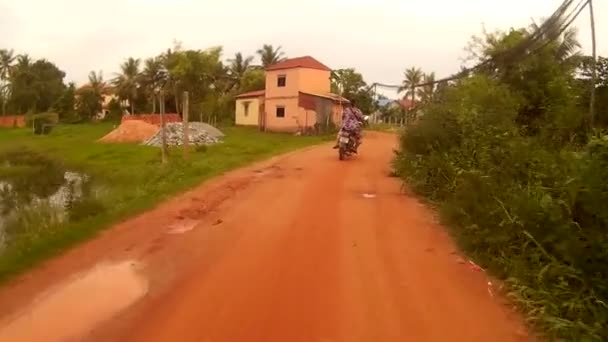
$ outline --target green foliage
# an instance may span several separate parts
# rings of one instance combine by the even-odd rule
[[[104,118],[105,121],[116,122],[120,122],[120,121],[122,117],[122,108],[118,100],[114,99],[112,99],[108,104],[108,113]]]
[[[10,81],[10,98],[7,103],[7,111],[15,113],[40,112],[48,111],[52,106],[61,96],[65,90],[65,86],[63,80],[65,73],[57,68],[53,63],[42,59],[38,60],[33,63],[27,55],[19,56],[17,64],[12,67]]]
[[[26,115],[26,124],[28,127],[32,127],[35,134],[48,134],[52,131],[52,126],[58,123],[59,119],[59,115],[56,113],[41,113],[37,114],[30,114]]]
[[[53,110],[59,114],[59,120],[63,122],[69,122],[73,121],[76,114],[76,88],[74,83],[70,83],[65,89],[63,93],[57,101],[53,104]]]
[[[340,94],[344,97],[355,102],[357,107],[365,113],[371,113],[375,110],[375,106],[371,91],[364,80],[362,75],[352,68],[345,69],[340,69],[332,71],[331,78],[331,89],[333,93]]]
[[[76,112],[78,116],[79,120],[83,120],[87,121],[93,119],[97,114],[101,112],[102,108],[102,96],[99,92],[92,88],[86,88],[81,90],[77,98],[76,103]]]
[[[240,82],[240,87],[238,93],[251,92],[249,91],[265,90],[265,74],[263,70],[250,68],[242,74],[242,78]]]
[[[257,53],[260,57],[263,67],[265,68],[273,64],[275,64],[285,59],[285,54],[281,51],[282,47],[280,46],[275,49],[272,45],[264,44],[262,48],[257,51]]]
[[[453,234],[465,251],[479,263],[504,280],[509,287],[510,296],[528,315],[530,323],[542,328],[550,339],[577,340],[603,340],[608,338],[608,273],[606,269],[608,262],[608,216],[604,207],[608,200],[608,137],[599,135],[584,146],[560,140],[560,144],[546,144],[547,136],[553,137],[556,128],[573,127],[567,121],[582,114],[570,105],[577,92],[555,92],[547,86],[543,101],[549,106],[536,135],[522,134],[522,127],[529,125],[520,121],[522,110],[538,99],[530,85],[514,88],[512,83],[503,79],[481,75],[466,79],[446,89],[440,100],[429,106],[424,117],[401,136],[401,148],[395,160],[395,170],[414,190],[439,204],[443,218],[452,228]],[[557,72],[548,78],[536,69],[531,67],[528,81],[537,85],[536,77],[540,77],[552,84],[570,80],[567,72]],[[546,66],[537,66],[541,70],[548,70]]]

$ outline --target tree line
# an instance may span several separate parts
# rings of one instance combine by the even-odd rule
[[[182,113],[181,93],[189,91],[190,112],[193,118],[211,122],[231,121],[234,111],[234,97],[239,93],[265,89],[264,68],[287,58],[281,47],[264,44],[256,53],[261,63],[254,66],[254,56],[237,53],[223,62],[221,46],[202,50],[184,49],[180,42],[175,42],[173,46],[160,54],[145,59],[128,57],[119,66],[119,72],[107,79],[102,71],[91,71],[88,76],[88,82],[80,87],[73,83],[64,83],[65,72],[46,59],[33,60],[27,53],[18,55],[12,50],[0,49],[0,102],[2,115],[49,112],[57,112],[61,120],[68,122],[78,122],[89,120],[102,111],[104,96],[116,95],[107,105],[110,120],[126,113],[159,113],[162,92],[167,112]],[[333,90],[350,99],[357,99],[358,104],[366,111],[372,111],[374,107],[373,97],[361,74],[352,69],[343,69],[332,72],[331,82]]]
[[[281,48],[265,45],[257,51],[262,65],[253,65],[254,56],[244,56],[241,52],[226,61],[222,61],[222,47],[215,47],[203,50],[184,49],[180,43],[176,42],[173,47],[157,55],[143,60],[139,58],[128,57],[120,65],[120,71],[112,77],[106,80],[101,71],[91,71],[88,76],[88,83],[78,88],[74,83],[64,84],[65,72],[46,59],[33,60],[27,53],[18,55],[12,50],[0,49],[0,100],[2,115],[12,114],[36,113],[50,111],[57,112],[62,119],[78,121],[90,119],[102,110],[103,95],[115,94],[117,99],[108,104],[114,115],[121,115],[125,112],[132,113],[157,113],[160,109],[160,93],[164,92],[167,111],[182,112],[183,108],[180,95],[187,90],[190,94],[190,112],[216,121],[229,119],[233,109],[233,98],[237,93],[264,89],[264,68],[285,58]]]

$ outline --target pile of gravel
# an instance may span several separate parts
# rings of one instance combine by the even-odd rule
[[[188,128],[189,143],[193,145],[211,145],[220,142],[222,137],[224,136],[223,133],[212,126],[196,122],[189,123]],[[165,125],[167,145],[170,146],[178,146],[183,144],[183,123],[168,123]],[[162,143],[162,128],[155,135],[143,143],[145,145],[161,147]],[[209,129],[210,126],[213,129]]]

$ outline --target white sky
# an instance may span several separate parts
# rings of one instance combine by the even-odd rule
[[[363,74],[367,82],[400,83],[404,69],[411,66],[421,67],[426,72],[435,71],[438,77],[448,76],[459,69],[466,45],[472,35],[481,33],[483,24],[489,30],[526,26],[534,19],[546,17],[556,9],[561,0],[313,0],[301,1],[279,0],[110,0],[0,0],[0,48],[13,48],[18,53],[25,52],[36,58],[47,58],[66,71],[68,81],[85,82],[89,70],[103,70],[105,79],[113,77],[123,59],[130,56],[145,58],[159,53],[172,45],[174,39],[182,41],[185,48],[201,49],[217,45],[223,45],[225,58],[229,58],[236,52],[253,55],[263,43],[281,45],[288,56],[311,55],[332,68],[354,67]],[[595,0],[598,54],[608,56],[608,1]],[[590,52],[589,16],[587,10],[576,22],[584,50]]]

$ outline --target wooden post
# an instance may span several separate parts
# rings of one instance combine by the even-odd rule
[[[162,164],[166,164],[167,162],[167,148],[165,122],[164,113],[165,115],[165,104],[164,91],[160,90],[160,112],[161,146],[161,160]]]
[[[591,130],[594,126],[595,106],[596,85],[597,81],[597,60],[596,41],[595,24],[594,15],[593,4],[592,0],[588,0],[588,3],[590,11],[590,19],[592,39],[592,56],[593,60],[592,65],[592,86],[590,100],[589,116],[590,125]]]
[[[188,92],[184,92],[183,97],[183,133],[183,149],[184,159],[188,159],[189,137],[189,129],[188,125],[189,115],[189,96]]]

